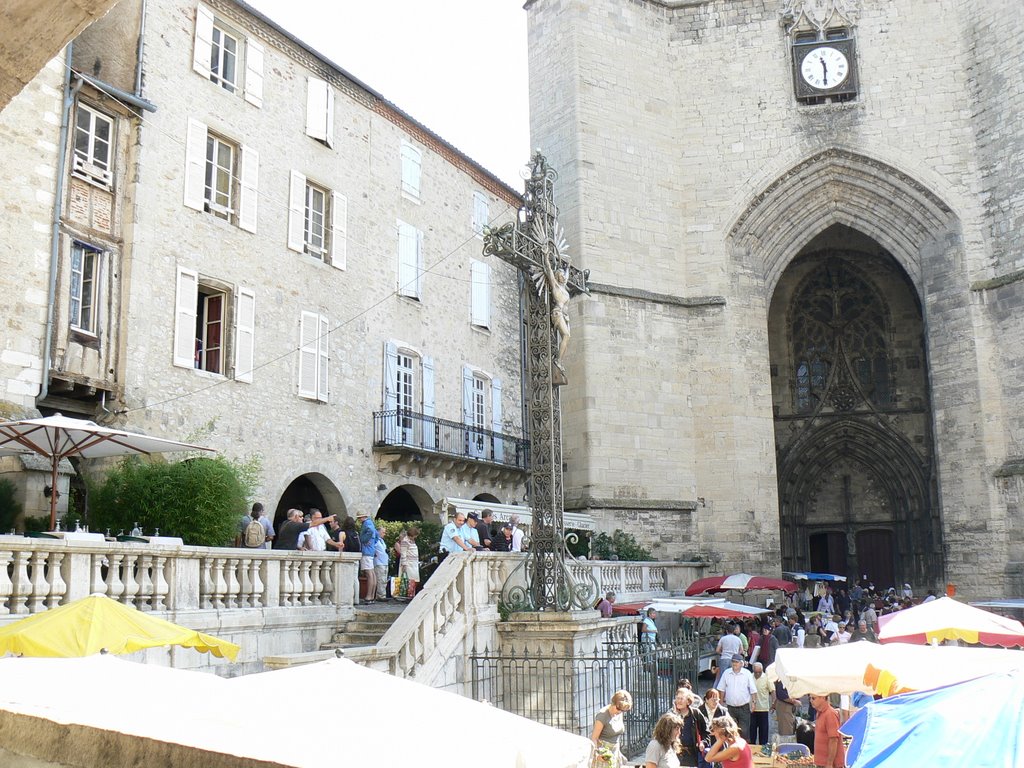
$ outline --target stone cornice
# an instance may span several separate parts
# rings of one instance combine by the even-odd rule
[[[984,291],[997,289],[1016,282],[1024,280],[1024,269],[1020,269],[1009,273],[985,280],[973,282],[970,287],[970,291]]]
[[[625,499],[592,497],[588,496],[573,500],[566,500],[564,505],[566,510],[599,509],[617,509],[647,511],[673,511],[692,512],[701,504],[697,501],[665,499]]]
[[[645,290],[599,283],[588,283],[591,294],[600,294],[653,303],[665,304],[687,308],[699,308],[726,305],[726,299],[722,296],[708,296],[686,297],[668,294],[657,293]]]

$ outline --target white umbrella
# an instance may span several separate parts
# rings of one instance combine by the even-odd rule
[[[780,648],[777,652],[775,662],[765,671],[771,681],[780,680],[792,696],[800,696],[810,693],[875,693],[877,689],[886,694],[900,690],[918,690],[959,682],[992,672],[1009,669],[1024,669],[1024,652],[1012,650],[947,646],[929,646],[901,643],[881,644],[859,641],[825,648]]]
[[[208,451],[212,449],[100,426],[91,421],[70,418],[57,414],[48,417],[0,423],[0,455],[34,453],[51,459],[51,494],[50,527],[54,529],[56,518],[58,465],[62,459],[76,456],[84,458],[100,458],[136,454],[148,454],[193,450]]]
[[[579,768],[589,764],[592,746],[589,739],[524,718],[468,698],[361,666],[347,659],[331,659],[323,662],[235,678],[227,684],[237,692],[239,705],[261,702],[273,703],[274,711],[314,712],[319,721],[333,724],[330,739],[293,738],[281,743],[282,755],[291,755],[301,765],[403,766],[436,765],[454,768]],[[491,741],[481,742],[468,736],[475,733],[490,734]],[[318,762],[318,755],[333,758],[333,762]],[[269,760],[280,759],[276,754],[267,753]]]
[[[879,637],[880,642],[928,643],[933,641],[960,640],[970,643],[979,643],[990,646],[1024,647],[1024,626],[1018,621],[958,601],[950,597],[944,597],[879,617],[880,628]]]

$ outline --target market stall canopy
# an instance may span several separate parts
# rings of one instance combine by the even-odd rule
[[[682,611],[682,615],[689,618],[747,618],[757,616],[761,611],[759,609],[747,610],[737,610],[720,606],[695,605]]]
[[[847,577],[828,573],[808,572],[783,572],[782,575],[791,579],[813,581],[847,581]]]
[[[520,527],[529,532],[532,525],[532,507],[523,506],[452,497],[445,497],[435,503],[434,507],[443,522],[448,516],[458,511],[468,514],[471,510],[480,513],[488,509],[492,511],[494,522],[501,523],[508,522],[513,515],[518,516]],[[572,512],[563,512],[564,529],[571,530],[594,531],[596,527],[593,516],[588,513]]]
[[[589,739],[534,722],[459,695],[379,672],[340,659],[227,680],[210,674],[137,663],[105,655],[78,659],[0,658],[0,748],[64,765],[134,768],[138,766],[215,766],[219,768],[336,768],[340,766],[441,766],[451,768],[588,768],[591,748]],[[455,747],[438,736],[471,726],[473,732],[493,734],[496,741]],[[267,713],[287,713],[297,725],[293,727],[269,724]],[[302,724],[311,719],[329,728],[320,734]]]
[[[238,645],[173,623],[122,604],[104,595],[92,595],[61,606],[32,615],[0,628],[0,654],[9,653],[32,657],[78,657],[96,654],[104,650],[113,654],[126,654],[149,648],[175,645],[210,653],[214,656],[234,660],[240,649]]]
[[[881,642],[926,643],[934,641],[959,640],[964,642],[991,646],[1024,647],[1024,625],[1017,621],[960,602],[950,597],[943,597],[913,607],[879,617],[880,631],[878,637]]]
[[[973,768],[1024,768],[1024,671],[1015,670],[995,673],[960,683],[871,702],[851,717],[840,730],[854,739],[847,753],[847,764],[853,768],[903,768],[907,766],[946,766],[969,765]]]
[[[958,682],[980,675],[1007,669],[1024,669],[1024,652],[1005,649],[921,645],[897,643],[882,645],[865,641],[861,641],[822,648],[781,648],[777,651],[775,661],[766,671],[770,680],[780,680],[793,697],[812,693],[862,693],[887,695],[904,690],[917,690]]]
[[[0,423],[0,455],[34,453],[48,458],[51,463],[51,489],[57,489],[58,468],[61,460],[72,457],[99,458],[133,455],[144,455],[181,451],[210,451],[211,449],[101,426],[91,421],[65,417],[59,413],[48,417]],[[57,493],[51,493],[50,528],[55,528]]]
[[[713,576],[700,579],[692,583],[684,592],[687,596],[728,591],[777,590],[789,593],[797,592],[798,586],[791,581],[778,578],[758,576],[742,573],[725,576]]]
[[[639,614],[648,608],[653,608],[660,612],[669,613],[680,613],[694,618],[699,616],[685,613],[690,609],[699,608],[707,609],[714,612],[705,614],[710,618],[720,617],[724,618],[730,616],[730,612],[744,616],[755,616],[770,612],[770,608],[761,608],[728,601],[724,598],[675,598],[667,597],[635,602],[613,604],[613,616],[622,616]]]

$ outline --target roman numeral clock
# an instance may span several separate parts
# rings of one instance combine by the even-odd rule
[[[853,38],[847,37],[839,39],[794,42],[792,46],[794,84],[796,97],[801,100],[813,100],[815,104],[824,97],[843,97],[835,100],[846,100],[857,93],[857,78]]]

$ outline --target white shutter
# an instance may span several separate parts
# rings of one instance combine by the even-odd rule
[[[499,435],[503,432],[502,417],[502,384],[500,378],[495,378],[491,381],[492,419],[492,431],[498,433],[493,438],[493,460],[496,462],[503,462],[503,441]]]
[[[320,316],[316,313],[301,311],[300,332],[299,368],[298,391],[299,396],[317,400],[318,375],[317,368],[319,353],[317,339],[319,332],[319,322]]]
[[[473,325],[488,328],[490,324],[490,285],[489,264],[474,259],[471,263],[471,321]]]
[[[317,399],[323,402],[328,402],[329,394],[329,322],[326,316],[320,314],[318,326],[318,370]]]
[[[186,161],[184,179],[184,206],[203,212],[205,201],[205,183],[207,132],[206,125],[194,119],[189,119],[186,140]]]
[[[436,441],[434,417],[435,411],[434,382],[435,375],[433,359],[424,355],[422,359],[422,384],[423,396],[422,409],[424,417],[423,438],[424,449],[431,450],[436,449]]]
[[[331,265],[338,269],[345,270],[347,261],[347,198],[336,191],[331,193],[331,224],[330,261]]]
[[[416,297],[419,298],[423,296],[422,286],[424,270],[423,258],[424,256],[423,251],[424,233],[419,230],[415,230],[415,272],[416,276],[415,285]]]
[[[258,153],[250,147],[243,144],[240,148],[240,178],[239,211],[238,225],[242,229],[255,234],[257,230],[258,184],[259,158]]]
[[[417,233],[414,227],[399,221],[398,226],[399,253],[398,264],[398,291],[401,296],[418,297],[417,284],[418,280],[417,269],[417,256],[416,252],[417,240]]]
[[[306,177],[297,171],[292,171],[290,178],[289,209],[287,239],[287,248],[300,253],[304,253],[304,230]]]
[[[333,87],[329,84],[325,83],[326,99],[324,118],[324,140],[328,147],[333,148],[334,140],[334,106],[335,100]]]
[[[306,133],[311,137],[329,144],[333,142],[333,136],[328,137],[328,125],[333,130],[333,90],[329,84],[317,78],[308,77],[307,84]],[[330,123],[328,119],[328,112],[330,108]]]
[[[246,40],[245,83],[245,100],[258,107],[262,107],[263,102],[264,66],[264,45],[251,38]]]
[[[198,295],[198,272],[181,267],[177,268],[174,332],[173,365],[191,369],[195,367],[197,307]]]
[[[401,148],[402,180],[402,191],[416,199],[420,197],[421,175],[421,154],[419,150],[407,142],[403,142]]]
[[[469,425],[474,424],[473,411],[473,369],[467,365],[463,366],[462,388],[463,410],[463,423]]]
[[[397,347],[392,341],[386,341],[384,348],[383,410],[390,413],[383,418],[384,437],[386,444],[394,444],[398,435],[397,412]]]
[[[487,225],[489,218],[489,206],[486,198],[481,192],[475,192],[473,196],[473,212],[471,226],[475,235],[482,236],[484,227]]]
[[[236,381],[251,383],[253,379],[255,315],[255,296],[252,290],[240,287],[236,294],[235,353],[234,376]]]
[[[211,9],[200,3],[197,8],[193,60],[193,69],[208,79],[211,73],[210,68],[212,49],[212,41],[214,21],[214,15]]]

